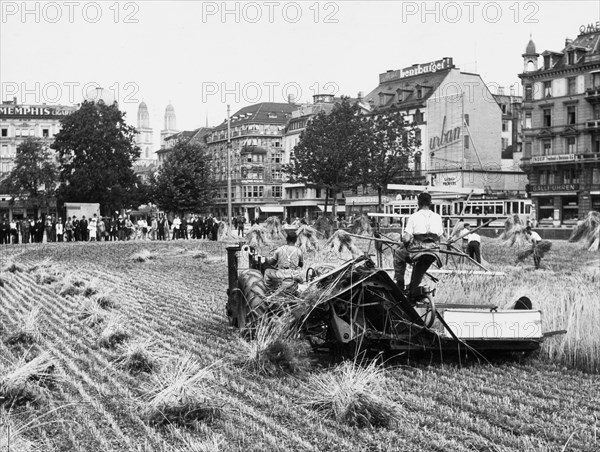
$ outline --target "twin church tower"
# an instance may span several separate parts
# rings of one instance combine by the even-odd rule
[[[156,164],[158,160],[153,138],[153,130],[150,126],[150,119],[147,104],[142,101],[139,105],[137,119],[137,129],[139,133],[136,138],[136,143],[141,149],[140,157],[136,163],[139,165],[147,165]],[[164,127],[160,134],[160,149],[164,149],[166,138],[178,132],[176,125],[176,117],[174,107],[170,104],[165,108],[164,121]]]

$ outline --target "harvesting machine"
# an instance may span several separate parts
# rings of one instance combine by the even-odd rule
[[[477,354],[490,351],[531,352],[538,349],[547,336],[558,333],[542,333],[542,311],[532,309],[530,300],[524,297],[516,301],[512,309],[501,309],[491,304],[435,304],[434,299],[435,290],[425,286],[409,300],[405,292],[401,291],[386,271],[376,266],[369,256],[360,256],[337,267],[325,266],[305,269],[306,282],[286,292],[277,291],[276,296],[269,294],[263,280],[264,263],[254,248],[241,243],[227,248],[229,286],[228,290],[227,313],[231,325],[243,329],[250,327],[263,316],[281,312],[288,302],[302,333],[316,350],[338,352],[351,356],[364,351],[390,352],[394,354],[414,354],[422,352],[472,352]]]

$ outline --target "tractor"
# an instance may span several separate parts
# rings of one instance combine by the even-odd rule
[[[434,303],[435,288],[422,287],[420,292],[410,299],[396,284],[386,271],[378,267],[368,255],[361,255],[336,267],[328,266],[306,268],[305,282],[293,287],[292,292],[278,291],[278,296],[271,296],[263,282],[264,260],[253,247],[242,243],[227,248],[229,288],[226,311],[231,325],[246,331],[264,316],[275,315],[286,297],[305,301],[294,306],[302,335],[309,341],[315,351],[340,351],[349,356],[364,352],[389,352],[395,355],[428,352],[471,352],[478,354],[495,351],[530,353],[538,349],[546,337],[564,332],[542,333],[542,312],[532,308],[531,301],[525,297],[517,300],[512,309],[501,309],[491,304],[474,305],[457,303],[447,304]]]

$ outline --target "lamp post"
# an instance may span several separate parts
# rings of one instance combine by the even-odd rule
[[[232,204],[231,193],[232,189],[231,172],[231,142],[230,119],[230,107],[231,106],[227,105],[227,196],[228,218],[227,222],[231,230],[232,208]]]

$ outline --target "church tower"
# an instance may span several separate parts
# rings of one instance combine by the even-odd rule
[[[165,108],[164,123],[164,128],[161,132],[161,149],[164,149],[166,144],[165,139],[169,136],[174,134],[178,132],[176,126],[176,117],[174,107],[170,104]]]
[[[137,120],[137,128],[138,134],[136,137],[136,144],[141,148],[140,157],[136,163],[143,165],[149,165],[156,162],[156,155],[154,150],[153,137],[153,131],[149,123],[149,112],[146,103],[142,101],[139,105]]]
[[[535,45],[530,36],[530,40],[526,48],[525,52],[522,56],[524,60],[524,67],[523,72],[532,72],[538,70],[538,59],[539,55],[536,51]]]

